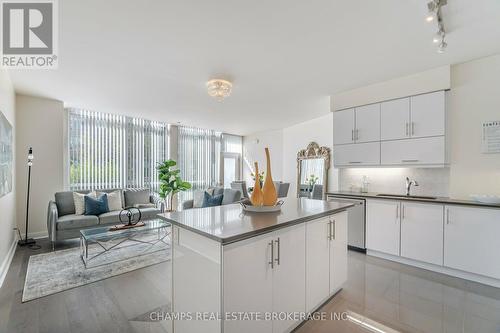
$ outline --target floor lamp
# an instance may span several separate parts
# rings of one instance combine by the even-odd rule
[[[31,169],[33,162],[33,157],[34,159],[32,147],[29,148],[28,157],[28,163],[27,161],[28,168],[28,172],[27,193],[26,214],[25,231],[25,238],[18,241],[18,246],[23,246],[32,245],[36,243],[35,239],[29,238],[28,237],[28,233],[29,211],[30,190],[31,176]]]

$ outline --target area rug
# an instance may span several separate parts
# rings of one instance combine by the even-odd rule
[[[80,248],[74,248],[31,256],[29,260],[23,293],[22,302],[25,302],[98,281],[129,272],[149,266],[164,262],[170,260],[170,248],[168,244],[161,243],[162,248],[157,248],[154,253],[144,244],[129,246],[124,245],[117,249],[95,259],[91,266],[86,269],[80,256]],[[131,257],[126,253],[131,251],[140,255],[122,260],[119,258]],[[89,247],[89,252],[97,251],[98,246],[94,244]],[[146,255],[141,253],[147,250]]]

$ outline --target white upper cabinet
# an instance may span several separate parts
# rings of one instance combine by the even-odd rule
[[[409,138],[410,101],[409,97],[390,101],[381,103],[381,140],[393,140]]]
[[[355,127],[354,138],[357,143],[362,143],[378,141],[380,140],[380,104],[378,103],[355,108]]]
[[[334,135],[334,145],[343,144],[354,143],[355,127],[355,113],[354,109],[349,109],[345,110],[339,111],[333,113],[334,125],[333,123]]]
[[[432,93],[419,95],[411,97],[411,110],[410,133],[412,138],[416,138],[434,136],[440,136],[445,135],[445,91],[439,91]]]
[[[403,140],[387,141],[383,141],[381,144],[381,165],[417,165],[440,166],[447,164],[446,158],[445,139],[442,135],[438,137],[435,137]]]
[[[380,142],[373,142],[371,143],[354,144],[346,145],[339,145],[334,148],[333,155],[335,166],[348,166],[352,167],[361,166],[375,166],[380,165]]]

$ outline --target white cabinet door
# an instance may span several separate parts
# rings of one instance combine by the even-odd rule
[[[305,276],[306,272],[305,261],[305,224],[287,228],[273,233],[274,245],[275,267],[273,271],[273,311],[277,313],[301,313],[305,312],[305,299],[306,295],[305,286]],[[286,320],[277,320],[273,322],[273,332],[277,333],[289,331],[296,326],[299,322]]]
[[[273,238],[269,236],[253,238],[224,247],[224,312],[259,312],[261,313],[273,311],[273,270],[269,263],[271,259],[271,245]],[[245,332],[249,333],[258,332],[272,332],[272,321],[248,321],[226,320],[224,323],[224,332]]]
[[[367,200],[366,209],[366,245],[367,249],[399,256],[400,250],[400,201],[384,200],[371,200]]]
[[[439,265],[443,265],[443,217],[444,209],[443,205],[428,204],[409,202],[402,202],[401,225],[401,256],[412,259],[428,263]]]
[[[444,250],[444,265],[448,267],[465,271],[490,277],[500,279],[500,266],[499,262],[500,244],[499,240],[500,230],[500,209],[491,209],[450,205],[445,207]]]
[[[394,100],[381,103],[381,140],[391,140],[408,138],[410,135],[409,131],[410,131],[409,125],[410,119],[410,103],[409,98],[403,98],[401,99]]]
[[[348,110],[337,111],[333,113],[334,144],[343,144],[354,143],[355,116],[354,109],[346,109]]]
[[[347,229],[348,217],[347,212],[343,212],[331,216],[332,226],[332,236],[330,242],[330,294],[337,292],[347,280]]]
[[[379,103],[373,104],[355,108],[355,141],[358,143],[380,141],[380,105]]]
[[[411,97],[411,123],[410,130],[412,138],[435,136],[445,135],[445,91],[439,91],[433,93],[425,94]]]
[[[436,137],[413,139],[390,141],[385,141],[381,143],[381,165],[442,165],[446,163],[445,139],[443,135],[439,137]]]
[[[330,243],[329,236],[329,218],[324,218],[306,223],[306,312],[312,311],[323,302],[327,299],[330,293],[329,284],[329,247]]]
[[[369,143],[355,144],[335,146],[333,154],[334,156],[334,164],[336,167],[343,166],[347,166],[351,167],[367,165],[373,166],[376,165],[380,165],[380,142]]]

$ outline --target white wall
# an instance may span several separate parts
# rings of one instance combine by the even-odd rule
[[[271,163],[273,179],[277,181],[283,179],[283,130],[274,130],[265,132],[257,133],[243,137],[243,178],[249,187],[253,186],[253,181],[250,174],[254,171],[254,162],[258,162],[259,172],[267,170],[266,169],[265,147],[269,148],[271,157]]]
[[[289,197],[295,197],[297,192],[297,164],[296,157],[299,150],[306,148],[309,143],[313,141],[317,143],[321,146],[326,146],[333,150],[333,116],[330,114],[317,118],[283,129],[283,180],[291,183],[290,188]],[[328,191],[334,191],[338,189],[338,170],[334,169],[332,162],[328,174]]]
[[[481,154],[481,125],[483,121],[500,120],[500,55],[484,58],[453,66],[451,71],[452,79],[452,88],[450,96],[450,124],[451,146],[450,196],[460,198],[468,198],[469,194],[479,193],[500,195],[500,154]]]
[[[29,146],[33,147],[34,160],[32,170],[32,176],[30,200],[30,216],[29,233],[34,237],[47,236],[46,218],[48,202],[54,198],[54,193],[63,190],[64,169],[63,164],[64,153],[63,149],[64,135],[64,107],[62,102],[54,100],[22,95],[16,95],[16,119],[17,129],[16,133],[17,147],[17,161],[16,165],[17,175],[16,179],[17,185],[17,213],[20,221],[24,221],[25,216],[26,202],[27,172],[26,159]],[[24,230],[24,223],[20,227]]]
[[[15,249],[15,234],[13,229],[16,225],[16,211],[15,207],[16,193],[16,185],[15,181],[16,175],[15,165],[16,153],[16,144],[15,140],[16,132],[15,105],[15,95],[13,87],[8,74],[5,70],[0,70],[0,110],[12,126],[13,130],[12,136],[13,142],[13,177],[12,192],[11,192],[0,198],[0,210],[1,214],[0,225],[0,287]]]

